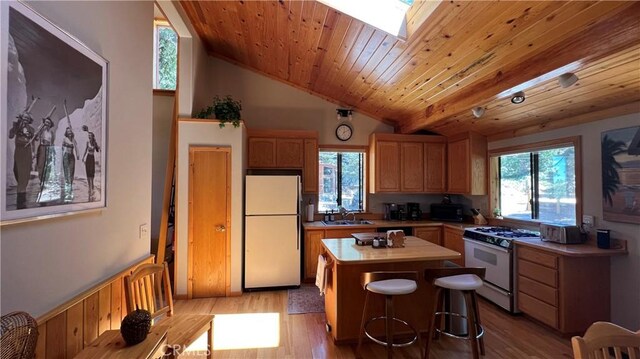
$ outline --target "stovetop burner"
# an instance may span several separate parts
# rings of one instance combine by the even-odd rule
[[[529,231],[516,229],[512,229],[507,227],[477,227],[473,228],[468,228],[464,233],[464,237],[476,240],[498,246],[509,249],[513,248],[513,244],[512,242],[514,238],[539,238],[540,236],[538,232]]]

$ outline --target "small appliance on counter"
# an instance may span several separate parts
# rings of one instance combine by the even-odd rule
[[[558,224],[540,223],[540,232],[541,240],[544,241],[553,242],[561,244],[579,244],[586,241],[586,235],[581,232],[579,227],[572,225],[562,225]]]
[[[418,203],[407,203],[408,216],[408,220],[409,219],[413,221],[420,220],[422,217],[422,212],[420,209],[420,204]]]
[[[462,204],[441,203],[439,204],[431,204],[430,209],[431,209],[430,216],[430,220],[435,220],[457,222],[463,222],[463,208]]]
[[[405,204],[391,203],[384,203],[384,220],[407,220],[407,212]]]

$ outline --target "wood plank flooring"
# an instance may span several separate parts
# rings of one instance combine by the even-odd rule
[[[324,313],[287,315],[287,290],[246,293],[239,297],[213,298],[190,300],[180,300],[175,303],[176,313],[202,313],[225,314],[254,313],[279,313],[280,323],[280,342],[279,347],[235,350],[215,350],[213,354],[214,358],[290,358],[294,359],[315,358],[355,358],[356,345],[334,345],[329,335],[325,331],[325,322]],[[510,315],[491,303],[480,298],[480,313],[485,330],[486,359],[547,358],[573,358],[569,338],[562,338],[524,317]],[[468,341],[442,337],[433,346],[430,359],[447,359],[472,358]],[[363,348],[362,358],[386,358],[385,348],[369,341]],[[415,345],[394,350],[394,358],[421,358],[423,347],[419,348]],[[195,359],[204,356],[190,356]]]

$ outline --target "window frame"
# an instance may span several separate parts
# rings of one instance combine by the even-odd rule
[[[363,207],[360,213],[369,213],[368,209],[369,203],[368,179],[369,150],[368,146],[348,145],[318,145],[318,168],[320,169],[320,152],[359,152],[364,154],[362,173],[362,192]],[[320,198],[320,170],[318,172],[318,189],[317,200],[316,213],[322,213],[319,208]]]
[[[164,19],[155,18],[153,22],[153,71],[152,86],[154,94],[163,95],[169,95],[174,94],[178,90],[179,70],[180,42],[180,37],[175,29],[168,20]],[[159,27],[167,27],[173,30],[176,35],[176,46],[177,50],[176,57],[176,84],[175,89],[161,89],[157,87],[158,71],[158,45],[159,47],[158,30]]]
[[[493,217],[494,210],[500,206],[500,187],[499,156],[528,152],[532,152],[570,146],[573,146],[574,150],[575,162],[574,166],[575,170],[576,218],[576,225],[580,226],[582,222],[583,205],[582,180],[582,162],[581,135],[561,138],[494,149],[488,151],[489,167],[489,203],[491,216]],[[516,224],[535,225],[545,222],[537,219],[524,220],[506,217],[500,219]]]

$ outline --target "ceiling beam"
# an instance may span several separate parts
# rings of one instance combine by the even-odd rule
[[[511,89],[528,82],[535,84],[538,77],[544,77],[562,67],[578,61],[584,66],[620,50],[640,43],[640,17],[636,15],[640,12],[640,3],[632,3],[609,17],[597,23],[585,30],[563,40],[543,51],[531,57],[510,64],[498,71],[482,79],[459,90],[451,96],[429,106],[423,111],[419,111],[407,118],[400,121],[396,131],[402,133],[412,133],[437,123],[457,114],[470,111],[474,107],[497,99],[508,94]]]

